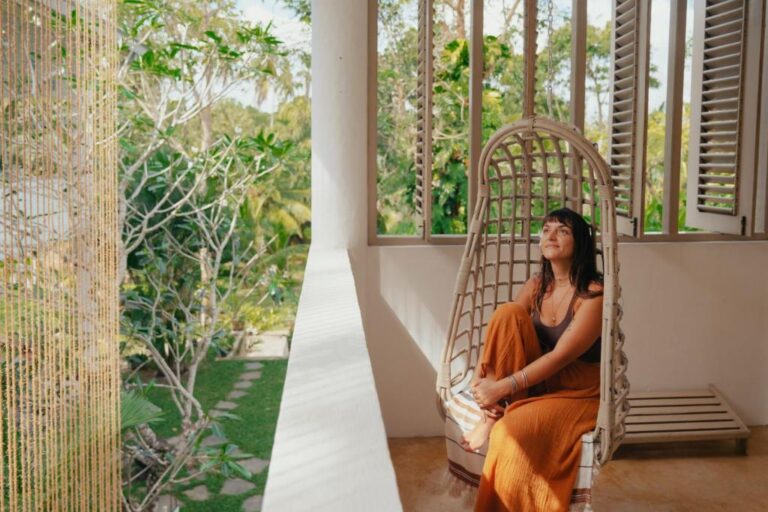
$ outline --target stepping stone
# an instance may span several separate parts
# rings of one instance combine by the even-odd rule
[[[251,490],[255,488],[255,484],[239,478],[230,479],[225,482],[219,494],[228,495],[237,495],[242,494]]]
[[[232,410],[236,408],[239,405],[233,402],[225,401],[220,401],[215,405],[215,409],[224,410]]]
[[[243,397],[247,395],[247,393],[243,391],[237,390],[235,390],[230,392],[227,396],[227,400],[235,400]]]
[[[227,440],[214,435],[210,435],[204,439],[201,443],[201,447],[207,447],[218,446],[225,443]],[[213,415],[214,410],[210,415]]]
[[[251,372],[246,372],[242,374],[241,373],[240,379],[243,380],[255,380],[261,378],[261,372],[259,371],[249,371]]]
[[[199,485],[191,489],[184,491],[183,494],[193,501],[205,501],[210,498],[210,494],[206,485]]]
[[[262,363],[258,362],[250,362],[245,365],[246,370],[259,370],[263,368],[263,367]]]
[[[249,335],[244,338],[245,343],[241,345],[240,355],[246,359],[255,360],[264,360],[287,359],[289,355],[288,338],[287,333],[272,331]]]
[[[257,512],[261,510],[263,500],[263,496],[259,495],[255,495],[248,498],[243,502],[242,507],[243,512]]]
[[[247,389],[251,387],[252,383],[252,381],[244,380],[243,381],[239,381],[234,384],[234,388],[241,389]]]
[[[255,457],[248,459],[236,461],[241,465],[247,469],[253,474],[255,475],[260,473],[268,466],[269,462],[268,460],[263,460]]]
[[[157,498],[152,508],[153,512],[175,512],[179,507],[179,502],[174,496],[170,495],[162,495]]]

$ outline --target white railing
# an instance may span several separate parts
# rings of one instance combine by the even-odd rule
[[[301,294],[262,510],[266,512],[306,511],[402,511],[374,381],[348,253],[343,249],[320,249],[313,247],[310,251]]]

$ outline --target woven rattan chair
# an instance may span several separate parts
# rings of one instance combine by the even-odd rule
[[[621,317],[614,196],[609,168],[594,146],[574,128],[551,120],[531,116],[500,129],[491,138],[480,156],[477,198],[456,283],[449,329],[437,383],[440,407],[446,418],[446,436],[452,473],[471,483],[481,472],[484,453],[467,453],[458,444],[459,438],[480,415],[468,391],[469,383],[481,353],[486,326],[494,310],[500,305],[511,300],[539,266],[538,234],[545,213],[560,207],[568,207],[582,214],[591,225],[596,236],[599,260],[604,274],[604,284],[600,407],[595,430],[583,436],[582,465],[572,498],[572,510],[589,508],[592,477],[600,467],[608,461],[624,435],[624,423],[629,407],[627,399],[629,388],[626,376],[627,360],[623,350],[624,337],[618,324]]]

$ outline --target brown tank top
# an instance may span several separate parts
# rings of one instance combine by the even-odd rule
[[[573,306],[578,295],[574,292],[573,296],[569,304],[566,315],[560,323],[554,326],[549,326],[542,323],[539,313],[534,306],[531,309],[531,315],[542,353],[546,353],[552,351],[560,338],[572,320],[573,316]],[[588,350],[578,358],[583,361],[593,363],[600,362],[601,354],[601,337],[598,337]]]

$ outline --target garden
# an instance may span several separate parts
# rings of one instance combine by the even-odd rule
[[[123,232],[117,267],[121,284],[122,464],[124,509],[136,511],[160,509],[209,510],[213,502],[219,510],[259,510],[287,363],[284,359],[248,361],[248,345],[260,344],[259,334],[279,332],[288,338],[296,310],[310,238],[309,179],[309,59],[306,48],[292,48],[281,40],[269,20],[249,22],[235,2],[125,0],[119,5],[120,63],[118,78],[120,223]],[[271,109],[258,108],[269,100]]]

